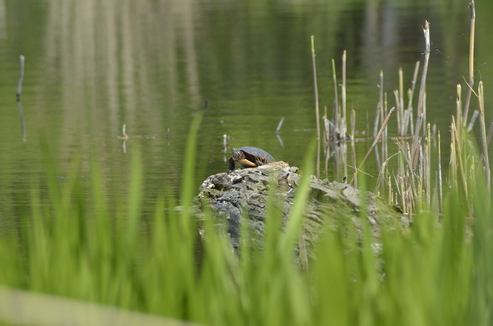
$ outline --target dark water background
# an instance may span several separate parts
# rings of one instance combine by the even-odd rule
[[[422,27],[426,19],[430,22],[432,47],[427,87],[427,119],[441,130],[446,154],[451,115],[455,113],[456,84],[461,83],[465,90],[464,76],[468,77],[469,0],[401,1],[232,0],[103,0],[0,1],[0,180],[1,218],[10,218],[27,200],[30,188],[35,184],[43,193],[45,170],[41,148],[45,140],[55,155],[60,180],[66,179],[74,156],[82,159],[81,178],[90,178],[90,159],[96,158],[103,173],[105,193],[122,198],[128,193],[131,154],[138,149],[142,152],[146,201],[152,203],[158,193],[166,188],[178,194],[187,133],[194,115],[203,114],[198,141],[196,186],[209,174],[227,171],[227,155],[222,152],[223,135],[230,135],[230,147],[255,146],[265,149],[278,159],[300,167],[308,144],[315,136],[315,121],[310,36],[315,35],[320,103],[331,111],[334,98],[331,59],[335,60],[340,79],[342,51],[347,50],[347,103],[356,113],[356,128],[360,133],[372,126],[379,95],[378,88],[380,69],[384,74],[389,109],[395,105],[393,92],[398,86],[398,68],[404,68],[405,89],[410,87],[415,62],[423,59],[424,43]],[[477,1],[476,76],[485,82],[487,121],[492,119],[490,89],[493,85],[493,38],[492,1]],[[21,54],[26,57],[26,69],[22,97],[27,134],[26,142],[22,141],[20,123],[15,99]],[[361,161],[371,143],[363,142],[357,144],[357,155]],[[282,145],[274,132],[281,117],[286,117],[281,132]],[[124,123],[130,138],[124,145],[118,138]],[[339,178],[329,163],[328,179]],[[472,109],[477,108],[477,100],[473,99]],[[368,162],[369,173],[375,163]],[[395,131],[395,116],[390,123]]]

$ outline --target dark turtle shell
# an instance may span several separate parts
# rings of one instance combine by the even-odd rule
[[[234,170],[235,166],[235,162],[240,164],[244,167],[255,167],[273,162],[276,160],[267,152],[259,148],[253,147],[243,147],[239,148],[232,148],[232,156],[229,160],[229,169]]]

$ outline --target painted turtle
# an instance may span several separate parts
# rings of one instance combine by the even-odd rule
[[[270,154],[263,150],[259,148],[253,147],[243,147],[239,148],[232,148],[232,156],[229,160],[229,169],[234,170],[235,166],[235,162],[241,164],[244,168],[251,167],[255,167],[273,162],[275,162],[275,160]]]

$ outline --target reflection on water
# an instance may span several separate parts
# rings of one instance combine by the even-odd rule
[[[59,154],[62,171],[67,171],[74,155],[81,155],[85,172],[89,171],[88,158],[96,157],[101,166],[107,191],[127,192],[130,154],[137,149],[142,150],[147,196],[151,199],[165,187],[176,191],[179,186],[186,137],[191,120],[198,112],[205,112],[199,133],[197,163],[197,187],[206,175],[226,170],[223,136],[227,134],[229,147],[255,146],[265,149],[275,157],[300,166],[308,143],[315,135],[313,87],[310,46],[310,34],[315,36],[321,111],[325,107],[331,112],[334,99],[331,61],[334,57],[340,77],[342,51],[347,50],[348,108],[355,111],[355,127],[358,134],[371,130],[379,95],[379,74],[382,69],[389,108],[393,106],[393,90],[397,88],[398,68],[403,67],[406,88],[411,86],[415,62],[422,59],[424,44],[421,26],[425,19],[431,22],[432,48],[427,93],[428,120],[445,134],[455,107],[455,86],[467,72],[469,12],[462,1],[337,1],[331,2],[291,1],[149,0],[137,1],[50,0],[42,2],[27,1],[28,5],[0,2],[0,33],[3,88],[0,95],[3,110],[0,177],[4,180],[0,193],[5,194],[30,186],[28,180],[43,170],[38,137],[46,137]],[[493,75],[488,61],[493,45],[487,32],[493,22],[483,13],[491,11],[492,3],[481,3],[477,8],[477,65],[486,87],[493,84]],[[24,116],[31,136],[24,146],[19,139],[19,127],[13,105],[19,53],[26,55],[26,76],[23,95]],[[360,161],[372,142],[359,142],[354,149]],[[328,178],[336,178],[334,162],[328,161]],[[130,137],[122,142],[119,138],[124,124]],[[285,117],[281,132],[275,133],[281,117]],[[396,129],[396,123],[390,122],[390,128]]]

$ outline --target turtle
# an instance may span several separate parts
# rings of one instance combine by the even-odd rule
[[[263,150],[259,148],[253,147],[242,147],[240,148],[232,148],[232,156],[229,160],[229,168],[231,171],[235,169],[235,162],[241,164],[244,168],[253,167],[257,167],[261,165],[271,163],[276,161],[270,154]]]

